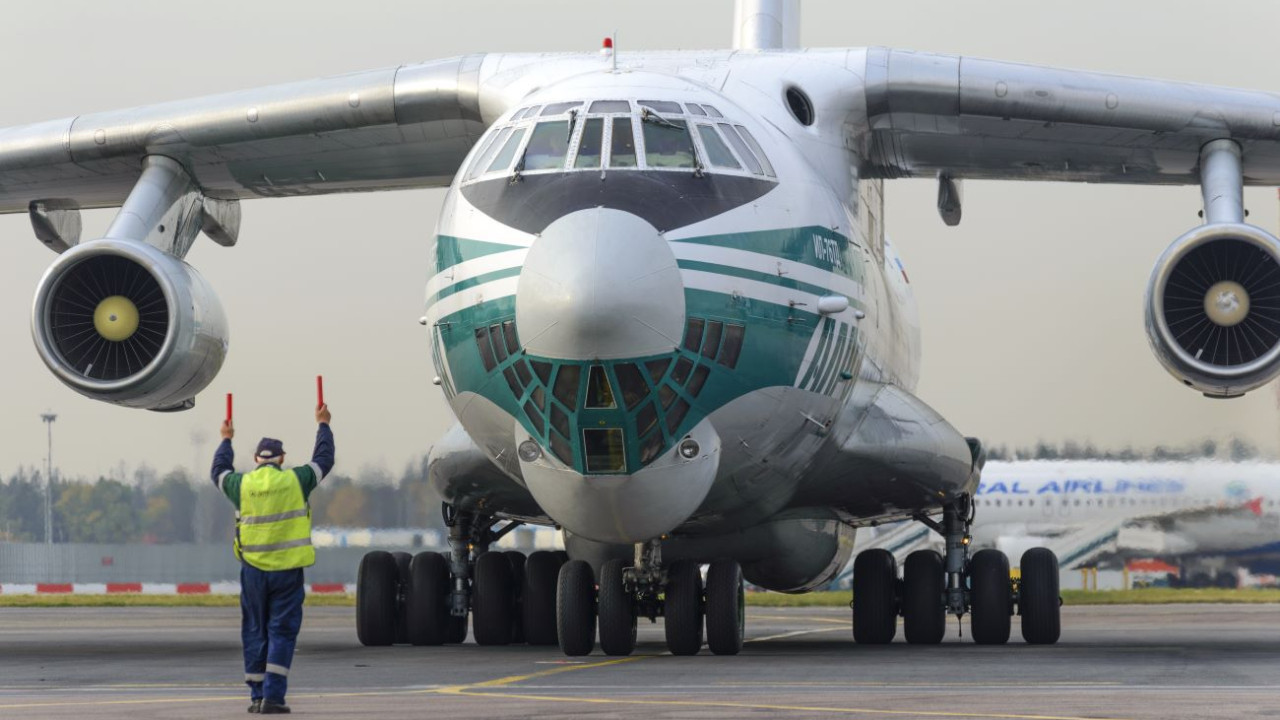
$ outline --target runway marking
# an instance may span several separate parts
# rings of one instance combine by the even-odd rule
[[[537,695],[502,692],[475,692],[465,686],[449,694],[487,698],[494,698],[604,705],[626,705],[764,710],[852,715],[875,715],[953,718],[975,718],[991,720],[1118,720],[1097,717],[1034,715],[1025,714],[882,709],[768,704],[719,701],[697,701],[624,699]]]

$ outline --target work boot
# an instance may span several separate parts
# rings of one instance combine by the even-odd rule
[[[247,710],[248,713],[256,714],[260,714],[263,701],[262,699],[253,699],[251,703]]]
[[[260,713],[263,714],[290,714],[291,710],[289,706],[285,704],[268,701],[264,701],[261,706]]]

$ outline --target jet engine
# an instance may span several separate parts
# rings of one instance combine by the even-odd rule
[[[147,243],[108,239],[80,244],[60,256],[39,282],[32,312],[32,329],[35,345],[43,361],[63,383],[87,397],[120,405],[162,411],[182,410],[194,406],[194,396],[209,384],[220,370],[228,348],[227,322],[221,305],[207,281],[184,261]]]
[[[1209,223],[1179,237],[1158,260],[1149,283],[1145,303],[1146,330],[1154,352],[1161,364],[1179,380],[1211,397],[1237,397],[1280,376],[1280,240],[1256,226],[1235,222]]]

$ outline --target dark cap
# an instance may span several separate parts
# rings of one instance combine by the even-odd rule
[[[258,445],[254,456],[258,460],[272,460],[279,459],[284,453],[282,441],[271,438],[263,438]]]

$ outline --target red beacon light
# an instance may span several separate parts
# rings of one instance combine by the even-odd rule
[[[603,40],[600,52],[603,55],[608,55],[612,54],[614,47],[613,37],[605,37]]]

